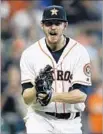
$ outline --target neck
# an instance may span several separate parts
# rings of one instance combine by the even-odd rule
[[[62,35],[60,39],[57,43],[51,43],[46,39],[47,46],[48,45],[51,49],[53,51],[57,51],[64,47],[65,43],[66,43],[66,39],[64,35]]]

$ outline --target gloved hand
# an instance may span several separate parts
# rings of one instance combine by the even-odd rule
[[[37,92],[36,94],[37,100],[41,105],[41,106],[45,106],[48,105],[49,101],[50,102],[52,95],[52,86],[53,80],[52,71],[52,67],[49,65],[48,64],[45,68],[40,71],[38,76],[36,77],[35,82],[36,93]]]

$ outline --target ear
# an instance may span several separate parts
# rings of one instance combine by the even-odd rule
[[[68,23],[66,22],[64,22],[64,31],[68,25]]]
[[[43,22],[41,20],[41,27],[43,30]]]
[[[65,22],[64,25],[65,29],[68,25],[68,22]]]

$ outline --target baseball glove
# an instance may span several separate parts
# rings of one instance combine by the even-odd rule
[[[52,94],[52,86],[53,80],[52,71],[52,67],[49,65],[48,64],[45,68],[40,71],[38,76],[36,77],[35,82],[35,86],[36,90],[37,94],[36,92],[37,102],[38,102],[42,105],[40,106],[44,106],[48,105],[49,101],[50,102]],[[41,98],[40,99],[39,94],[42,94],[47,95],[45,97]]]

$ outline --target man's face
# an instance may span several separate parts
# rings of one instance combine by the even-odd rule
[[[42,23],[42,27],[44,32],[46,36],[47,41],[52,44],[53,44],[57,43],[60,39],[60,38],[63,33],[66,26],[66,23],[58,20],[48,20],[50,21],[46,21]]]

